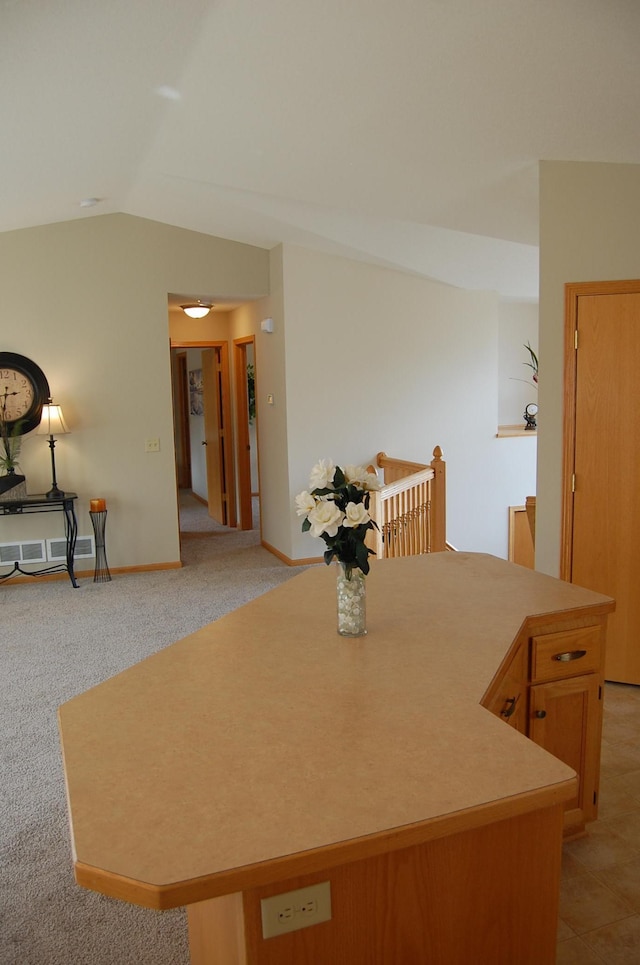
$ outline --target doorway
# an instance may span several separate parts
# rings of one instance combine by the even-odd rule
[[[228,343],[223,341],[181,342],[172,340],[171,345],[173,359],[172,370],[174,415],[174,429],[176,437],[176,477],[178,485],[178,504],[186,490],[193,494],[193,498],[205,506],[211,519],[222,526],[235,527],[237,523],[235,469]]]

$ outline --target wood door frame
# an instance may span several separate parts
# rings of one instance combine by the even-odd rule
[[[575,467],[577,364],[578,301],[580,296],[626,294],[640,293],[640,279],[629,280],[565,283],[564,369],[563,398],[564,413],[563,422],[563,453],[560,578],[570,582],[572,574],[573,514],[574,497],[572,479]]]
[[[255,335],[233,339],[236,427],[237,449],[237,467],[239,515],[239,529],[250,531],[253,527],[253,517],[251,472],[249,450],[249,415],[246,385],[246,345],[254,345],[254,374],[256,370],[255,361]],[[256,393],[256,439],[258,418],[257,411],[257,390]]]
[[[170,338],[170,348],[219,348],[222,372],[222,405],[225,429],[223,446],[225,455],[227,504],[227,525],[234,528],[237,524],[236,493],[236,482],[233,422],[229,366],[229,344],[227,340],[208,340],[188,341]]]
[[[527,515],[527,506],[509,506],[508,551],[508,560],[527,567],[533,569],[535,553],[531,531]]]

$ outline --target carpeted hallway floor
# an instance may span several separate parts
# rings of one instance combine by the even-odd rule
[[[0,727],[2,732],[0,799],[0,965],[187,965],[186,915],[180,910],[162,913],[145,910],[78,888],[73,877],[56,712],[63,702],[295,575],[298,570],[285,565],[259,545],[259,531],[230,531],[209,520],[205,509],[186,494],[181,495],[181,528],[187,532],[182,542],[183,569],[113,576],[112,582],[94,584],[91,578],[80,579],[80,588],[73,590],[68,581],[0,584]]]

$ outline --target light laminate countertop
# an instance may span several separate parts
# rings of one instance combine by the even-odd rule
[[[275,589],[63,705],[59,710],[77,879],[88,887],[151,907],[169,907],[240,890],[253,884],[403,846],[570,798],[576,785],[573,771],[482,707],[479,703],[523,627],[536,630],[575,613],[601,615],[614,607],[609,598],[483,554],[442,553],[373,563],[367,584],[367,636],[351,640],[337,635],[334,567],[314,566]]]

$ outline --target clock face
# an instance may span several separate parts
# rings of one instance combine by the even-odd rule
[[[46,377],[37,364],[24,356],[8,352],[0,352],[0,418],[10,433],[24,434],[36,428],[40,422],[43,404],[47,402],[50,396],[49,386]]]
[[[0,413],[7,422],[15,422],[23,418],[32,406],[34,399],[34,386],[24,373],[12,368],[1,368],[0,373]]]

